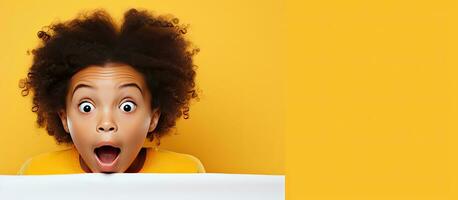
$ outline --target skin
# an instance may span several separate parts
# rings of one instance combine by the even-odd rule
[[[140,151],[145,140],[147,133],[154,130],[160,116],[160,111],[151,109],[151,93],[148,89],[142,74],[138,72],[130,66],[122,63],[107,63],[102,66],[93,65],[89,66],[78,72],[71,78],[68,93],[66,97],[66,109],[59,112],[60,119],[66,132],[70,134],[74,144],[80,155],[80,163],[83,170],[95,173],[112,173],[135,172],[140,170],[145,158],[145,151]],[[118,159],[112,167],[104,167],[97,161],[94,149],[102,142],[109,142],[121,149]],[[90,107],[89,111],[84,109]]]

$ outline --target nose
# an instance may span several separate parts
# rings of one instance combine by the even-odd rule
[[[117,126],[113,119],[111,115],[112,113],[108,111],[104,112],[103,113],[99,122],[99,123],[96,128],[98,133],[105,133],[110,132],[108,133],[113,133],[117,131]]]
[[[108,132],[113,132],[113,133],[117,131],[117,128],[115,124],[111,122],[107,121],[104,122],[99,124],[97,128],[97,132],[101,133]]]

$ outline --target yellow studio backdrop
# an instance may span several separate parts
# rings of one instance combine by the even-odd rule
[[[31,66],[32,56],[25,53],[37,46],[39,41],[36,34],[42,27],[54,22],[72,19],[81,11],[88,11],[98,8],[104,8],[119,22],[127,8],[145,8],[156,14],[172,14],[179,18],[181,23],[190,24],[187,36],[201,51],[195,57],[198,66],[196,79],[198,88],[202,91],[200,101],[192,103],[189,120],[179,120],[175,134],[162,138],[160,148],[194,155],[200,159],[208,172],[270,174],[284,174],[284,115],[285,111],[284,94],[284,72],[286,71],[284,43],[285,39],[284,6],[281,1],[247,2],[241,0],[221,2],[207,0],[203,1],[58,1],[41,0],[39,1],[0,1],[0,104],[2,108],[0,118],[0,174],[14,174],[26,159],[35,155],[68,147],[56,145],[53,138],[43,129],[38,129],[35,122],[36,116],[31,110],[31,97],[21,97],[18,81],[26,76],[27,68]]]
[[[195,57],[198,66],[197,83],[202,92],[201,100],[191,105],[191,119],[178,121],[178,134],[163,138],[161,146],[172,150],[191,154],[201,159],[208,172],[286,174],[287,199],[428,199],[435,200],[458,199],[457,159],[458,151],[458,61],[458,3],[454,1],[401,1],[397,0],[371,1],[217,1],[75,1],[69,2],[40,0],[35,2],[0,2],[0,83],[2,114],[0,118],[0,173],[13,174],[25,159],[36,154],[62,148],[55,145],[54,141],[44,130],[35,128],[35,116],[30,110],[30,98],[21,98],[17,80],[24,77],[32,59],[25,52],[38,44],[36,32],[53,21],[70,19],[83,9],[105,8],[118,20],[126,9],[131,7],[146,8],[161,14],[171,13],[190,25],[189,37],[202,51]]]
[[[288,26],[288,70],[286,78],[287,108],[285,147],[287,198],[318,200],[330,199],[343,200],[405,200],[412,199],[447,200],[458,199],[457,171],[458,145],[458,1],[415,1],[393,0],[371,1],[326,1],[288,1],[286,11]]]

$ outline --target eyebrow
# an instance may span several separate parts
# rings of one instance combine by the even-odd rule
[[[86,84],[78,84],[74,89],[72,93],[72,97],[73,96],[77,89],[82,88],[88,88],[93,89],[95,88],[91,86]]]
[[[138,88],[142,95],[143,95],[143,90],[135,83],[126,83],[128,84],[123,84],[118,87],[119,89],[127,87],[134,87]],[[82,88],[87,88],[94,89],[94,87],[86,84],[81,83],[77,85],[74,90],[73,89],[72,96],[73,96],[77,89]]]
[[[135,83],[126,83],[128,84],[123,84],[119,86],[119,89],[127,87],[134,87],[138,88],[142,95],[143,95],[143,91],[140,87],[140,86]]]

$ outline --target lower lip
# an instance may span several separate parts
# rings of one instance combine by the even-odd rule
[[[109,163],[105,163],[100,161],[96,153],[95,156],[95,157],[99,166],[101,170],[101,172],[115,172],[114,169],[115,171],[115,166],[120,156],[121,152],[117,155],[117,156],[113,162]]]

